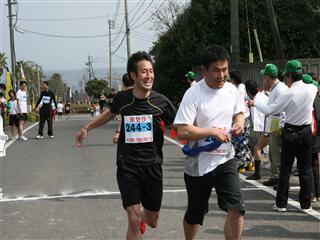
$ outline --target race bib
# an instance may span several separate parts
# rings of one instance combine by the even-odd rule
[[[50,103],[50,99],[52,99],[48,96],[43,96],[42,100],[44,104],[49,104]]]
[[[138,115],[136,116],[124,116],[125,143],[142,143],[153,142],[153,120],[152,115]]]

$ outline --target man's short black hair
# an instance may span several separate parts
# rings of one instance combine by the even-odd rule
[[[291,77],[294,82],[298,81],[302,79],[303,72],[292,72],[294,73],[289,73],[285,74],[288,76],[291,75]]]
[[[208,69],[211,63],[222,60],[228,60],[226,61],[230,62],[230,56],[228,51],[222,46],[213,44],[205,48],[202,53],[201,58],[201,65],[205,66],[206,68],[207,69]]]
[[[246,88],[246,91],[252,95],[253,96],[255,96],[257,94],[258,90],[258,86],[257,82],[251,79],[248,80],[244,83]]]
[[[122,77],[122,82],[125,87],[132,87],[134,85],[134,81],[131,79],[130,78],[128,73],[125,73]]]
[[[147,52],[143,51],[139,51],[133,54],[132,54],[128,60],[127,67],[127,72],[129,75],[129,77],[132,81],[130,74],[130,72],[133,72],[137,74],[138,70],[138,62],[143,61],[141,60],[146,60],[150,62],[153,66],[153,62],[151,57]]]
[[[48,86],[49,86],[49,82],[47,81],[43,81],[43,84],[47,85]]]
[[[6,90],[6,85],[4,83],[0,83],[0,88],[4,90]]]
[[[26,81],[22,80],[23,81],[20,81],[19,85],[22,86],[24,84],[28,85]]]
[[[234,71],[230,71],[229,74],[231,80],[232,80],[237,84],[241,84],[242,82],[242,76],[241,72],[237,70],[232,70]]]

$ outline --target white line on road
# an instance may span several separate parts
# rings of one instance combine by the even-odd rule
[[[266,187],[258,182],[257,182],[253,180],[245,180],[246,176],[240,173],[239,172],[240,177],[243,181],[247,182],[268,193],[276,197],[276,191],[273,190],[273,189]],[[300,203],[290,198],[288,198],[288,204],[289,204],[298,209],[300,209]],[[314,217],[319,220],[320,220],[320,213],[314,210],[313,210],[308,213],[308,214]],[[171,137],[164,136],[166,140],[167,140],[177,145],[181,148],[183,147],[183,145],[176,141],[170,138]],[[289,189],[293,189],[292,187]]]
[[[3,197],[5,198],[0,199],[0,202],[10,202],[27,201],[46,200],[50,200],[66,198],[75,198],[90,197],[109,196],[113,195],[117,195],[121,196],[119,191],[103,191],[101,192],[89,192],[74,194],[58,194],[50,196],[49,195],[45,195],[30,197],[23,197],[23,196],[15,198],[9,198]],[[177,193],[186,192],[186,189],[168,189],[163,191],[163,193]],[[250,187],[248,188],[242,188],[242,191],[260,191],[263,189],[255,187]],[[214,188],[212,191],[215,192]],[[266,188],[268,187],[262,186]]]

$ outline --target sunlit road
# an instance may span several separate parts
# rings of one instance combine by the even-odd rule
[[[55,121],[54,126],[55,139],[46,138],[39,140],[35,139],[38,126],[31,127],[25,134],[30,139],[26,142],[14,141],[7,149],[7,157],[1,159],[1,185],[2,189],[1,212],[1,232],[0,239],[125,239],[125,233],[127,225],[126,214],[123,209],[116,181],[116,145],[112,144],[112,136],[117,125],[117,121],[91,131],[82,148],[77,148],[74,141],[76,133],[89,119],[88,115],[72,116],[71,120]],[[274,203],[274,190],[267,188],[263,188],[261,184],[256,182],[248,182],[241,180],[247,209],[243,235],[243,239],[320,239],[319,203],[313,204],[314,212],[310,215],[300,213],[297,207],[298,191],[297,181],[293,181],[290,196],[292,200],[288,206],[288,213],[278,213],[271,210]],[[183,239],[182,219],[186,208],[186,194],[183,179],[183,156],[179,147],[174,142],[166,141],[164,147],[164,194],[158,229],[148,228],[142,239]],[[217,208],[216,196],[213,190],[210,202],[210,210],[198,235],[198,239],[223,239],[223,229],[224,219],[226,214]],[[264,178],[260,182],[268,178],[264,172]]]

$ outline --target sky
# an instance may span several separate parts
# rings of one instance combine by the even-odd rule
[[[79,69],[86,68],[86,63],[89,55],[93,60],[93,68],[109,68],[109,52],[108,19],[114,20],[116,26],[112,30],[112,42],[111,51],[117,50],[113,55],[112,59],[113,67],[125,67],[127,58],[127,49],[126,40],[124,37],[125,26],[124,21],[124,0],[15,0],[18,4],[13,7],[13,13],[17,14],[18,18],[16,25],[19,32],[15,31],[15,39],[16,57],[17,61],[22,60],[26,61],[31,60],[42,66],[44,71],[49,71]],[[131,31],[131,53],[141,50],[148,51],[157,37],[157,33],[152,29],[153,25],[151,18],[153,12],[165,6],[166,0],[128,0],[128,9],[129,23]],[[0,34],[1,38],[0,47],[0,52],[4,52],[8,58],[7,61],[10,67],[10,49],[7,0],[0,0]],[[188,0],[178,1],[184,5]]]

